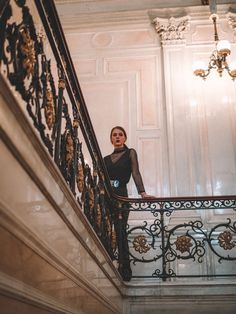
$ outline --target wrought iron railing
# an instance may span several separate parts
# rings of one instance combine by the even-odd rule
[[[49,153],[54,160],[68,185],[109,254],[113,258],[114,239],[110,197],[111,187],[105,183],[110,181],[105,179],[106,174],[104,170],[103,161],[74,68],[53,1],[31,1],[18,0],[1,2],[0,11],[0,36],[1,40],[0,57],[1,72],[20,95],[23,101],[26,111]],[[38,11],[39,16],[32,18],[30,7],[35,6],[33,11]],[[88,152],[86,159],[81,145],[86,145],[85,147]]]
[[[127,202],[122,201],[119,205],[123,211],[128,209],[130,215],[145,212],[145,221],[140,220],[134,224],[130,221],[125,234],[128,238],[130,259],[133,271],[133,277],[140,278],[159,278],[164,280],[181,277],[227,277],[236,276],[236,223],[235,219],[236,201],[236,196],[219,196],[217,197],[209,197],[168,198],[149,201],[145,203],[143,200],[131,199]],[[221,212],[221,215],[215,215],[216,210]],[[222,214],[226,211],[228,216]],[[185,217],[192,217],[192,219]]]
[[[132,274],[124,275],[126,267],[131,263],[134,277],[146,277],[166,279],[177,277],[229,276],[236,275],[235,264],[230,266],[230,271],[219,272],[209,268],[210,259],[214,256],[221,262],[231,262],[236,260],[236,244],[235,240],[236,228],[235,216],[236,202],[236,196],[181,198],[162,198],[145,200],[137,199],[128,199],[115,196],[112,191],[102,157],[90,119],[65,38],[53,1],[43,0],[27,1],[21,0],[0,2],[0,66],[1,72],[20,95],[25,105],[26,111],[49,153],[57,165],[64,178],[94,230],[99,237],[111,258],[118,260],[119,270],[125,280],[129,280]],[[171,220],[174,215],[191,210],[198,212],[207,212],[219,209],[231,211],[230,215],[221,222],[209,221],[199,214],[199,219],[184,221],[183,216],[181,223],[172,224]],[[206,274],[199,273],[181,272],[176,265],[178,261],[189,261],[201,264],[206,260]],[[127,227],[122,221],[122,216],[124,212],[137,214],[143,211],[148,218],[144,221],[139,220],[134,226],[131,219]],[[31,14],[30,6],[36,6],[38,16],[35,21]],[[134,270],[141,265],[146,269],[144,273]],[[84,150],[88,151],[85,157]]]

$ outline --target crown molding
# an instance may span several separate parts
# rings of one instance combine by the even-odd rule
[[[139,10],[116,11],[112,12],[96,12],[84,13],[78,10],[79,8],[78,4],[73,4],[72,6],[68,6],[68,2],[64,0],[57,0],[56,3],[59,1],[64,4],[57,6],[58,13],[64,29],[71,31],[76,30],[76,32],[84,31],[86,29],[107,27],[105,26],[114,27],[120,27],[124,26],[130,28],[139,26],[141,27],[151,25],[155,18],[162,18],[166,19],[175,18],[179,18],[185,16],[189,16],[192,22],[197,21],[208,20],[211,13],[208,6],[195,6],[168,8],[155,8]],[[226,18],[226,14],[230,12],[236,12],[236,4],[225,4],[217,6],[217,13],[220,18]],[[99,0],[103,2],[104,0]],[[70,1],[74,0],[67,0]]]

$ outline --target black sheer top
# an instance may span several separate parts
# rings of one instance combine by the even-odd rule
[[[119,188],[115,189],[115,191],[118,195],[127,196],[127,187],[126,186],[129,181],[132,174],[137,190],[139,194],[145,191],[141,175],[139,169],[139,167],[136,150],[132,148],[130,149],[126,146],[114,149],[113,153],[103,158],[107,169],[110,180],[118,180],[120,184]],[[126,193],[124,193],[124,188]]]

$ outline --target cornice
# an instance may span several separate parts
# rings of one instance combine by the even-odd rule
[[[208,6],[194,6],[188,7],[148,9],[142,10],[119,11],[113,12],[81,13],[75,10],[67,11],[63,10],[63,6],[58,6],[58,13],[61,20],[62,25],[65,30],[76,30],[78,33],[81,30],[96,28],[106,27],[108,25],[111,27],[121,27],[123,26],[132,28],[133,25],[138,26],[146,26],[152,24],[154,19],[158,17],[163,19],[178,18],[185,16],[189,16],[191,18],[191,22],[196,22],[209,19],[210,13]],[[236,4],[227,4],[223,5],[218,5],[217,9],[217,13],[220,18],[226,18],[226,14],[230,12],[236,12]]]

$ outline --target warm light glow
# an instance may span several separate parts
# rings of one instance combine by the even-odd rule
[[[235,72],[236,68],[236,61],[232,62],[230,62],[229,66],[230,70],[231,68],[233,72],[233,69]]]
[[[195,99],[191,99],[190,102],[190,106],[193,107],[197,107],[197,100]]]
[[[236,78],[236,61],[232,62],[230,62],[229,67],[231,70],[230,71],[230,75],[234,78]]]
[[[200,69],[205,70],[207,68],[204,62],[199,60],[194,62],[192,67],[193,71],[199,70]]]
[[[229,96],[225,95],[222,97],[222,103],[227,104],[230,102]]]
[[[231,46],[228,40],[220,40],[217,44],[217,49],[218,51],[227,49],[228,50],[230,51]]]

